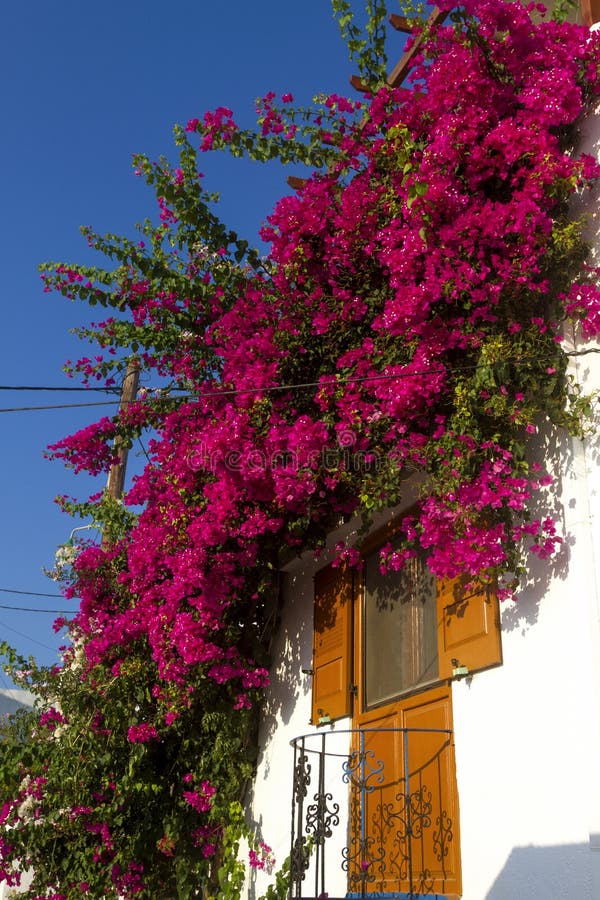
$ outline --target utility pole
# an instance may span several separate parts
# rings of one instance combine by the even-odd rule
[[[107,495],[115,499],[120,499],[123,493],[128,454],[128,448],[116,437],[115,442],[115,450],[118,455],[118,460],[110,467],[107,485]],[[128,363],[121,391],[119,412],[125,408],[136,399],[139,381],[139,360],[133,359]]]

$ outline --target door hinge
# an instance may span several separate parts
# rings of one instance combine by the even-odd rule
[[[354,684],[355,683],[350,683],[349,686],[349,693],[352,695],[357,695],[358,693],[358,685]]]

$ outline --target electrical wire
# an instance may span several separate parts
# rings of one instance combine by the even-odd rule
[[[0,604],[0,609],[4,609],[8,610],[17,611],[39,613],[63,614],[70,615],[74,615],[77,613],[73,609],[69,610],[55,609],[47,609],[23,607]]]
[[[40,391],[61,392],[91,392],[89,391],[108,393],[119,393],[120,388],[112,387],[105,387],[91,386],[87,387],[79,386],[66,386],[62,387],[56,386],[42,386],[20,385],[13,386],[7,385],[0,385],[0,391],[15,391],[36,392]]]
[[[0,413],[22,412],[31,411],[84,408],[123,405],[130,403],[147,403],[158,398],[154,397],[143,397],[128,401],[115,396],[115,400],[99,401],[84,403],[59,404],[49,405],[41,405],[22,407],[0,408]],[[166,401],[174,401],[192,399],[202,395],[194,395],[187,394],[179,395],[165,396],[159,399]],[[247,390],[250,392],[256,392],[256,388]],[[212,394],[206,393],[206,396],[213,396]],[[242,394],[248,391],[240,391]]]
[[[147,461],[150,463],[152,462],[151,458],[145,446],[140,437],[138,437],[137,441]]]
[[[68,409],[103,406],[108,405],[119,405],[119,399],[117,398],[113,401],[109,401],[94,403],[83,403],[52,405],[45,405],[25,407],[0,408],[0,413],[24,412],[45,410]]]
[[[218,398],[257,393],[270,393],[300,389],[334,387],[350,384],[401,379],[440,374],[451,374],[482,369],[487,369],[500,362],[517,364],[538,359],[534,356],[503,359],[483,364],[472,364],[447,368],[417,370],[392,374],[383,374],[342,378],[338,377],[337,373],[326,376],[334,379],[330,382],[314,381],[261,387],[241,388],[174,395],[138,397],[130,401],[124,401],[116,397],[112,400],[81,403],[0,408],[1,413],[84,408],[133,403],[149,403],[157,399],[164,401],[179,401]],[[566,356],[571,357],[600,352],[600,348],[590,348],[583,350],[566,352]]]
[[[45,649],[55,653],[56,649],[33,638],[29,635],[23,633],[9,626],[4,622],[0,620],[0,627],[12,632],[27,640],[40,646]]]
[[[74,615],[77,611],[73,609],[49,609],[15,606],[0,604],[0,609],[4,609],[16,611]],[[0,593],[29,596],[56,598],[63,599],[62,594],[37,592],[5,588],[0,588]]]
[[[448,368],[430,369],[390,374],[341,378],[334,374],[327,376],[333,379],[330,383],[318,381],[285,384],[259,388],[255,387],[209,391],[159,397],[139,397],[131,401],[123,401],[127,403],[148,403],[154,400],[171,401],[204,399],[218,397],[236,396],[245,394],[260,393],[269,393],[300,389],[332,387],[348,384],[376,381],[397,380],[421,376],[440,374],[451,374],[463,371],[472,371],[482,368],[489,368],[493,363],[473,364]],[[124,402],[116,398],[115,400],[68,404],[5,408],[0,408],[0,413],[44,410],[55,409],[66,409],[112,405]],[[513,360],[501,360],[505,362],[522,362],[526,357]]]

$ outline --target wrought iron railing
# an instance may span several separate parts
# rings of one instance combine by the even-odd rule
[[[303,898],[364,897],[372,893],[393,894],[410,898],[443,894],[449,849],[454,837],[453,810],[447,795],[448,754],[451,750],[451,731],[446,729],[404,729],[321,730],[292,740],[294,759],[290,867],[290,897],[294,900]]]

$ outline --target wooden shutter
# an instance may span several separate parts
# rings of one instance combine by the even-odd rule
[[[460,674],[468,674],[502,663],[502,657],[499,609],[495,591],[490,587],[473,591],[464,591],[465,578],[448,579],[437,581],[439,678],[451,678],[457,669],[468,669]]]
[[[351,679],[351,645],[353,578],[352,572],[345,568],[335,568],[329,566],[316,574],[315,581],[312,717],[313,724],[350,715],[351,701],[350,685]]]
[[[599,0],[580,0],[580,11],[582,24],[589,27],[600,20],[600,4]]]

